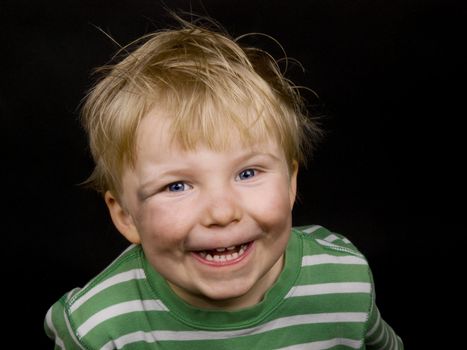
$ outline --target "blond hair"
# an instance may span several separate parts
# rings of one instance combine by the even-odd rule
[[[216,150],[231,146],[232,130],[236,130],[244,143],[251,144],[272,139],[280,145],[290,166],[296,161],[305,162],[305,153],[311,153],[314,140],[319,134],[319,129],[306,114],[302,100],[295,86],[282,75],[275,60],[263,50],[241,46],[227,34],[187,23],[182,28],[155,32],[136,41],[137,48],[117,64],[100,68],[103,78],[89,91],[82,109],[82,120],[89,137],[90,148],[96,167],[86,183],[100,192],[110,191],[117,195],[121,192],[121,178],[126,166],[134,166],[136,157],[135,146],[137,129],[142,118],[152,109],[162,110],[170,121],[172,135],[185,149],[193,149],[201,143]]]

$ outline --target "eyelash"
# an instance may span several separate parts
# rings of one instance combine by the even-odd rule
[[[182,181],[178,181],[169,184],[165,187],[165,191],[174,193],[183,192],[187,190],[187,188],[188,188],[192,187],[186,183]],[[247,180],[258,175],[258,170],[253,168],[249,168],[240,172],[235,179],[240,181]],[[181,184],[183,186],[183,190],[173,190],[174,186],[179,186],[179,188]],[[242,174],[249,174],[248,177],[243,179],[241,178]]]
[[[174,182],[170,184],[165,187],[165,190],[169,192],[173,192],[177,193],[178,192],[182,192],[186,190],[186,187],[189,187],[189,185],[182,181],[177,181],[179,182]],[[185,188],[182,191],[178,190],[171,190],[172,187],[177,185],[181,185]]]
[[[247,180],[251,178],[256,176],[258,172],[258,170],[253,168],[249,168],[240,172],[236,178],[237,179],[242,180],[240,177],[242,176],[240,175],[249,172],[253,173],[250,175],[245,179],[243,179],[243,180]]]

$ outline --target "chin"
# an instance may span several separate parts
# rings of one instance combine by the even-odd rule
[[[245,295],[249,291],[237,291],[227,290],[225,291],[220,291],[216,292],[210,291],[210,293],[203,294],[206,299],[212,300],[217,302],[226,301],[232,300],[240,298]]]

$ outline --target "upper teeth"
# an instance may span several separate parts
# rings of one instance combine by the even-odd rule
[[[234,252],[230,254],[225,254],[219,255],[215,254],[211,255],[205,251],[200,251],[199,254],[200,256],[209,261],[217,261],[215,262],[229,261],[235,259],[244,254],[248,246],[248,244],[242,244],[239,248],[238,252]],[[231,247],[223,248],[219,248],[213,249],[217,252],[222,253],[220,252],[225,252],[226,250],[230,251],[234,250],[237,246],[229,246]]]
[[[223,248],[216,248],[215,250],[218,252],[224,252],[226,250],[230,251],[234,250],[236,246],[229,246],[231,247]]]

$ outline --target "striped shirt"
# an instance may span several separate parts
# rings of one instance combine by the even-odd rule
[[[376,306],[371,272],[364,256],[343,236],[333,233],[320,226],[294,228],[286,250],[284,268],[278,279],[266,294],[260,303],[249,308],[230,312],[195,308],[182,301],[172,291],[165,280],[147,262],[140,246],[132,245],[102,272],[84,287],[75,289],[66,294],[49,309],[45,321],[45,329],[48,336],[55,341],[55,349],[123,349],[127,350],[150,349],[172,349],[177,350],[200,349],[280,349],[284,350],[327,349],[404,349],[400,339],[381,317]]]

